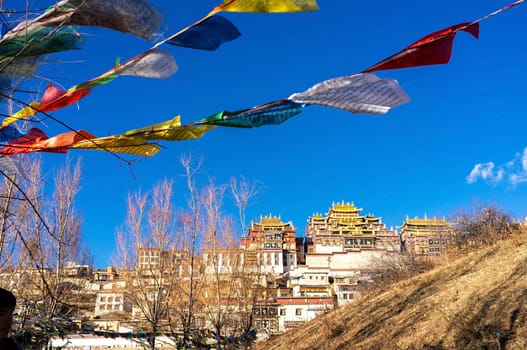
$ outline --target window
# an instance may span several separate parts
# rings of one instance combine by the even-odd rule
[[[286,309],[284,308],[282,309],[280,309],[280,316],[285,316],[286,314]]]
[[[297,316],[301,316],[302,314],[302,309],[300,308],[296,308],[295,311],[295,315]]]

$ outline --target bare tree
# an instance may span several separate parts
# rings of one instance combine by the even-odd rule
[[[203,297],[205,302],[203,312],[207,319],[214,329],[218,338],[217,346],[221,349],[221,344],[219,340],[225,320],[225,314],[229,304],[229,300],[232,295],[231,291],[233,282],[232,275],[232,264],[235,257],[232,251],[234,249],[232,235],[227,223],[221,212],[226,187],[216,185],[213,180],[210,180],[209,185],[204,188],[200,197],[204,210],[206,214],[203,218],[204,235],[203,239],[204,243],[204,256],[206,253],[206,268],[205,272],[206,284]]]
[[[200,302],[199,297],[203,284],[203,268],[201,256],[202,221],[203,213],[199,198],[195,179],[201,165],[201,161],[196,162],[191,156],[184,156],[179,159],[184,172],[183,177],[185,181],[187,193],[186,207],[179,209],[177,216],[177,231],[180,238],[178,245],[181,257],[181,264],[179,270],[180,282],[171,292],[169,320],[171,325],[177,325],[172,328],[174,332],[183,332],[182,344],[191,347],[192,334],[200,326],[199,319],[196,315]]]
[[[252,182],[252,183],[243,176],[238,179],[234,177],[231,178],[229,187],[238,211],[242,234],[245,234],[247,227],[246,222],[247,224],[246,211],[248,206],[252,198],[259,194],[262,188],[261,182]]]
[[[242,256],[237,269],[237,280],[239,287],[236,291],[236,295],[235,299],[238,303],[237,309],[238,313],[238,333],[245,334],[249,332],[253,327],[253,308],[257,300],[257,292],[261,287],[260,282],[263,276],[263,272],[257,257],[257,251],[246,249],[242,252]],[[263,186],[259,181],[251,182],[242,175],[239,179],[231,178],[229,187],[238,211],[241,229],[241,237],[245,236],[248,230],[246,212],[251,200],[262,191]]]
[[[520,232],[521,228],[519,224],[514,222],[511,215],[498,206],[490,204],[485,204],[476,202],[467,210],[461,210],[453,215],[451,220],[454,224],[455,243],[456,247],[461,249],[474,248],[484,245],[489,245],[506,238],[516,232]]]
[[[240,247],[240,234],[237,234],[233,220],[227,215],[222,210],[225,191],[230,187],[238,209],[241,226],[245,227],[245,212],[250,200],[259,190],[258,184],[251,184],[244,178],[238,182],[231,178],[230,186],[218,185],[211,180],[208,186],[204,188],[200,197],[206,213],[204,228],[204,259],[206,266],[205,274],[206,282],[203,292],[203,298],[205,305],[202,312],[206,315],[208,322],[212,327],[217,337],[224,336],[239,336],[249,331],[252,327],[252,311],[256,298],[256,292],[260,287],[258,283],[261,273],[257,265],[256,252],[246,251]],[[217,347],[221,349],[221,343],[218,338]]]
[[[35,160],[25,165],[27,177],[22,179],[11,179],[5,185],[6,194],[2,203],[2,240],[1,249],[8,254],[2,254],[3,267],[11,270],[10,288],[16,291],[24,312],[18,333],[30,334],[31,346],[38,346],[45,343],[53,331],[48,327],[51,320],[62,320],[72,314],[73,310],[77,310],[78,293],[73,293],[82,287],[80,279],[73,279],[65,272],[69,262],[78,262],[82,243],[80,227],[81,220],[74,206],[76,196],[79,190],[80,166],[79,162],[72,166],[68,163],[55,174],[51,186],[47,186],[41,167],[41,161]],[[53,323],[59,331],[66,323],[58,321]]]
[[[149,329],[148,343],[153,350],[156,342],[156,333],[168,325],[162,323],[168,319],[168,307],[171,290],[175,288],[179,279],[177,272],[180,262],[177,248],[177,239],[175,221],[175,211],[172,203],[173,191],[173,182],[165,180],[154,186],[151,192],[145,194],[137,192],[128,196],[128,213],[125,226],[117,231],[118,258],[116,265],[122,270],[130,271],[132,278],[127,281],[127,294],[136,310],[133,316],[144,319]]]

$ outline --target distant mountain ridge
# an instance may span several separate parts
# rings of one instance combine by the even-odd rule
[[[364,297],[321,316],[299,328],[257,345],[255,349],[321,349],[325,350],[364,349],[511,349],[527,349],[527,237],[522,234],[451,260],[425,273],[397,283],[387,290],[374,295]]]

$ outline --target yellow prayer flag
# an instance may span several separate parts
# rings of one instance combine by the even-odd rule
[[[70,148],[83,149],[89,149],[128,154],[143,156],[154,156],[161,148],[160,146],[146,142],[146,141],[134,137],[124,136],[109,136],[88,140],[84,140],[74,144]]]
[[[202,137],[206,132],[215,128],[215,125],[200,125],[202,126],[184,125],[186,126],[177,127],[164,130],[158,132],[150,133],[145,139],[152,140],[181,141],[187,140],[198,139]]]
[[[25,118],[35,115],[38,110],[40,106],[40,102],[31,102],[30,104],[17,112],[8,117],[3,120],[1,125],[0,127],[4,127],[12,123]]]
[[[126,131],[122,136],[127,136],[143,140],[155,140],[178,141],[188,140],[201,138],[204,133],[217,127],[213,125],[203,125],[199,126],[191,125],[181,125],[180,116],[177,116],[170,120],[149,126]]]
[[[137,137],[143,139],[149,139],[151,135],[157,135],[173,128],[181,127],[180,117],[179,115],[167,121],[152,125],[135,129],[129,130],[122,135],[128,136],[132,136]]]
[[[229,12],[251,12],[266,13],[289,12],[304,12],[315,11],[319,9],[316,0],[223,0],[224,2],[216,8],[220,11]]]

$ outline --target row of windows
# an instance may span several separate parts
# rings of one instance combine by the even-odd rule
[[[277,314],[277,309],[274,307],[257,307],[253,309],[253,313],[258,316],[265,316],[269,315],[273,316]]]
[[[265,243],[264,247],[267,248],[279,248],[281,247],[281,243]]]
[[[120,303],[121,301],[121,297],[119,296],[114,296],[116,297],[111,296],[105,297],[107,296],[101,296],[99,299],[100,302],[103,303],[108,302],[106,303],[111,303],[115,302],[116,303]]]
[[[345,242],[346,242],[346,245],[350,245],[367,246],[373,246],[373,239],[354,238],[347,238]]]
[[[304,277],[308,277],[309,280],[318,280],[320,279],[322,281],[326,281],[326,277],[328,276],[325,275],[307,275]]]
[[[263,258],[261,261],[267,265],[279,265],[279,259],[278,254],[273,254],[274,258],[272,263],[271,259],[272,260],[271,254],[264,254]],[[260,259],[259,262],[260,264]]]
[[[342,293],[341,298],[344,300],[352,300],[353,298],[353,294],[351,293],[347,294],[349,293]]]
[[[280,234],[276,234],[272,235],[266,235],[266,240],[282,240],[282,235]]]
[[[253,309],[254,314],[258,316],[274,316],[278,313],[276,313],[276,308],[257,308]],[[295,308],[294,312],[296,317],[297,316],[302,316],[303,312],[303,308]],[[285,308],[280,308],[279,311],[279,315],[282,316],[287,316],[287,309]],[[350,300],[354,299],[352,294],[343,294],[343,299]]]
[[[256,320],[255,323],[257,329],[263,329],[278,330],[278,326],[276,320]]]
[[[99,309],[102,311],[121,311],[121,305],[113,304],[103,304],[99,306]]]
[[[429,243],[430,245],[435,244],[435,245],[444,244],[446,243],[446,240],[442,239],[441,240],[437,239],[433,240],[435,239],[429,239]]]

